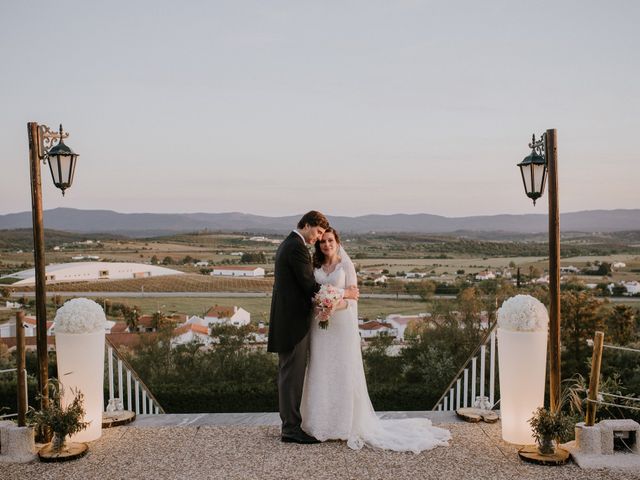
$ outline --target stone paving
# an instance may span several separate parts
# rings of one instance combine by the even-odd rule
[[[90,444],[90,451],[86,457],[68,463],[56,464],[33,463],[0,465],[0,480],[49,479],[81,480],[90,479],[300,479],[304,480],[343,479],[391,479],[396,480],[440,479],[550,479],[618,479],[633,480],[640,479],[640,472],[623,472],[612,470],[582,470],[574,464],[558,467],[546,467],[528,464],[519,460],[516,447],[501,441],[499,424],[440,423],[439,426],[450,429],[454,438],[449,447],[441,447],[419,454],[378,451],[365,448],[360,451],[350,450],[344,442],[329,442],[317,445],[282,444],[279,440],[279,426],[273,425],[274,415],[254,416],[253,421],[242,424],[242,419],[234,418],[240,424],[230,424],[230,416],[159,416],[155,419],[142,418],[130,425],[104,430],[102,438]]]

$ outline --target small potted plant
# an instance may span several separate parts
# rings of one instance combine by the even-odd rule
[[[49,447],[52,452],[58,454],[65,449],[67,437],[83,430],[88,427],[88,422],[82,421],[85,415],[83,394],[77,390],[73,392],[74,396],[73,401],[65,408],[62,407],[61,400],[63,393],[63,388],[59,381],[55,379],[50,379],[48,383],[49,392],[50,392],[49,404],[44,410],[36,410],[32,408],[30,414],[31,423],[40,431],[50,431],[53,435],[51,443]]]
[[[555,454],[556,448],[556,443],[565,441],[570,438],[573,431],[573,425],[570,418],[561,411],[552,412],[545,408],[539,407],[534,413],[533,417],[529,419],[529,423],[532,429],[532,433],[538,445],[538,450],[541,455],[551,455]]]

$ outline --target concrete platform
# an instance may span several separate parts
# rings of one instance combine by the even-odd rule
[[[193,414],[138,415],[131,426],[138,427],[198,426],[227,425],[260,426],[275,426],[280,425],[279,413],[274,412],[266,413],[221,413],[213,414],[209,413]],[[407,412],[377,412],[378,416],[383,419],[404,418],[429,418],[434,424],[443,423],[456,423],[462,421],[452,412],[414,411]]]

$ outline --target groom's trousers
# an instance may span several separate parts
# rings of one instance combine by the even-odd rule
[[[300,408],[309,348],[309,333],[289,352],[279,353],[278,391],[279,395],[279,405],[280,417],[282,421],[282,435],[288,435],[295,434],[301,432],[301,417]]]

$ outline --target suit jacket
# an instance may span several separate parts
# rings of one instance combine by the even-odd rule
[[[308,332],[313,311],[312,297],[320,289],[314,278],[312,261],[308,250],[302,238],[296,232],[291,232],[289,236],[283,241],[276,252],[275,261],[274,281],[270,317],[268,344],[268,351],[283,353],[293,350],[294,346],[303,339]]]

